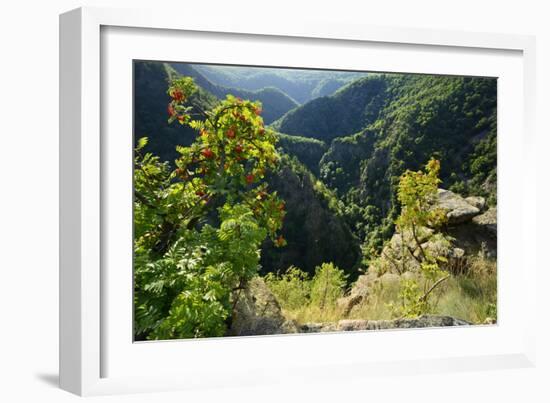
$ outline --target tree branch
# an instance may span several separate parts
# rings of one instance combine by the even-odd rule
[[[440,279],[433,284],[428,291],[419,299],[422,301],[426,301],[426,300],[429,295],[436,287],[449,278],[450,278],[450,274]]]
[[[416,226],[413,221],[412,226],[412,234],[415,241],[425,261],[427,259],[426,256],[425,252],[417,236],[416,230]]]

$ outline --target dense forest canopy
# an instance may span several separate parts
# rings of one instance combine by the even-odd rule
[[[218,248],[230,241],[223,234],[235,219],[247,222],[252,249],[246,249],[248,273],[234,277],[230,284],[237,289],[258,273],[265,276],[271,290],[297,310],[288,293],[290,285],[310,304],[315,293],[304,290],[325,278],[335,282],[334,295],[344,296],[348,286],[370,267],[381,266],[378,260],[395,232],[415,231],[420,217],[428,217],[428,207],[415,211],[415,197],[405,196],[422,190],[428,206],[436,198],[438,186],[462,196],[482,196],[489,207],[496,207],[497,171],[497,84],[495,78],[317,71],[150,62],[134,63],[134,80],[136,169],[150,174],[162,191],[156,194],[144,186],[138,208],[140,247],[155,238],[157,244],[147,244],[156,254],[155,270],[165,269],[174,277],[178,259],[189,259],[202,248]],[[178,304],[154,302],[160,289],[170,288],[174,298],[186,287],[181,283],[178,293],[166,285],[176,279],[170,277],[141,291],[139,337],[193,337],[193,333],[221,335],[230,324],[232,292],[220,278],[228,267],[219,265],[211,255],[211,268],[192,281],[200,288],[210,284],[218,290],[218,305],[179,296]],[[154,225],[169,225],[164,230],[147,227],[152,219],[151,200],[158,200],[167,215],[174,207],[174,193],[190,194],[181,209],[189,209],[194,197],[207,200],[207,208],[180,228],[180,224],[166,224],[169,215],[153,219]],[[445,281],[443,258],[424,250],[420,243],[416,243],[423,257],[417,257],[426,289]],[[414,280],[401,291],[411,303],[396,310],[408,316],[430,310],[427,297]],[[175,332],[173,325],[179,320],[175,308],[196,311],[196,315],[213,315],[208,323]],[[141,276],[149,282],[150,269],[147,262],[152,256],[147,251]],[[216,257],[236,266],[235,258],[221,255]],[[263,213],[246,200],[260,200]],[[182,251],[178,236],[192,248]],[[265,147],[263,156],[254,151],[259,144]],[[446,231],[432,230],[440,241]],[[432,217],[421,226],[434,226]],[[195,163],[209,163],[197,171]],[[192,179],[189,190],[181,185]],[[172,322],[160,320],[168,314]]]

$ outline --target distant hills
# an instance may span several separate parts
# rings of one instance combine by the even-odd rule
[[[181,63],[171,63],[170,66],[177,72],[182,75],[193,77],[198,85],[218,98],[224,98],[229,94],[243,98],[262,102],[263,106],[263,116],[265,124],[269,124],[291,109],[295,108],[298,104],[284,92],[275,86],[266,85],[257,89],[249,89],[242,87],[233,87],[215,82],[202,73],[204,70],[201,65],[196,65]]]
[[[366,76],[368,73],[339,71],[291,69],[256,67],[201,65],[192,66],[212,82],[227,87],[255,91],[268,87],[274,87],[285,93],[300,104],[307,102],[315,98],[332,94],[340,87],[358,78]]]

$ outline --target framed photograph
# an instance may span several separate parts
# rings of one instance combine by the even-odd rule
[[[346,379],[350,376],[526,367],[534,363],[534,326],[524,312],[533,312],[536,265],[526,237],[536,222],[531,204],[532,107],[534,90],[534,39],[526,36],[378,28],[307,21],[299,25],[218,20],[180,22],[176,16],[149,11],[84,8],[63,14],[60,19],[60,204],[60,382],[63,389],[82,395],[292,382],[299,379]]]

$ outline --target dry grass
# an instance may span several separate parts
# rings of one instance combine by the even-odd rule
[[[467,273],[451,277],[440,285],[434,292],[431,299],[431,314],[446,315],[477,324],[484,323],[489,319],[496,320],[497,283],[496,266],[496,261],[478,257],[468,259],[468,268]],[[334,322],[344,319],[367,319],[371,320],[390,319],[395,317],[392,305],[399,305],[400,281],[391,281],[384,283],[377,282],[373,285],[368,296],[345,317],[344,309],[335,304],[321,308],[310,303],[294,309],[286,309],[283,305],[283,312],[286,317],[294,320],[301,324],[312,322]]]
[[[381,283],[376,283],[370,291],[370,295],[366,298],[356,307],[350,312],[349,319],[369,319],[373,320],[388,319],[392,319],[394,310],[390,304],[398,304],[399,299],[400,285],[399,281],[391,281],[393,282]]]
[[[474,323],[483,323],[488,319],[496,320],[497,286],[497,280],[496,261],[476,257],[471,259],[468,263],[469,269],[467,274],[453,277],[448,280],[437,293],[435,297],[436,302],[435,306],[434,313],[452,316]]]

